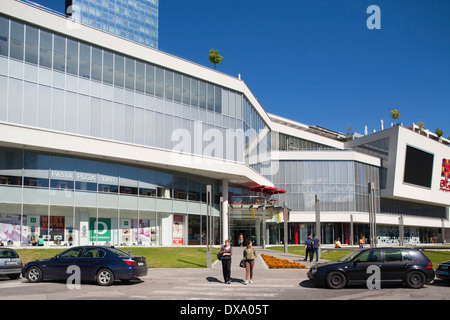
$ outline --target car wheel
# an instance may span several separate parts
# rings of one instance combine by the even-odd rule
[[[97,274],[97,275],[96,279],[98,284],[102,286],[107,286],[112,285],[115,280],[114,275],[112,271],[108,269],[101,269]]]
[[[29,282],[34,283],[40,282],[42,279],[42,272],[39,267],[33,266],[28,269],[26,274],[26,278]]]
[[[406,283],[409,288],[411,288],[418,289],[423,287],[426,281],[425,276],[422,272],[418,271],[410,271],[406,276]]]
[[[338,271],[334,271],[330,273],[329,273],[327,277],[327,281],[326,282],[328,287],[334,289],[342,289],[346,284],[346,278],[344,274]]]

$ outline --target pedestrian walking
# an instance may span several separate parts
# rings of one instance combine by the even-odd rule
[[[232,248],[229,240],[225,240],[225,244],[222,246],[220,251],[222,264],[222,268],[224,280],[225,283],[230,284],[231,282],[231,266]]]
[[[311,238],[311,236],[308,236],[306,241],[305,244],[305,257],[304,261],[307,261],[308,257],[308,254],[310,257],[310,263],[312,260],[312,248],[313,242]]]
[[[247,246],[244,250],[243,252],[243,256],[245,263],[246,272],[246,276],[244,284],[247,285],[248,283],[252,283],[253,274],[253,270],[255,262],[256,254],[257,256],[256,251],[252,246],[252,241],[248,241]]]
[[[320,241],[314,233],[314,235],[312,240],[313,242],[311,256],[311,261],[313,260],[314,254],[315,252],[316,256],[316,261],[320,260],[319,259],[319,253]]]
[[[364,238],[361,234],[361,236],[359,240],[359,248],[362,249],[364,248]]]

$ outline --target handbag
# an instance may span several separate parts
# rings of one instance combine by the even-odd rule
[[[240,262],[239,266],[243,268],[245,268],[245,261],[243,258]]]
[[[217,255],[217,259],[220,260],[222,260],[223,257],[222,252],[219,252]]]

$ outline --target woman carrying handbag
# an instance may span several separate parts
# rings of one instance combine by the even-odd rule
[[[246,278],[244,284],[247,285],[248,283],[252,283],[253,274],[253,270],[255,262],[256,255],[256,251],[252,246],[252,241],[248,241],[247,246],[244,250],[243,253],[243,257],[245,262],[246,274]]]

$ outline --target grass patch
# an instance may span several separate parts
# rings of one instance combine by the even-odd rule
[[[133,255],[145,256],[149,268],[207,268],[207,256],[206,247],[121,247],[120,249],[127,251],[131,250]],[[51,249],[33,248],[31,249],[16,249],[20,257],[23,261],[23,264],[36,259],[51,258],[67,249]],[[218,248],[212,248],[212,263],[217,259],[217,254],[220,249]]]

